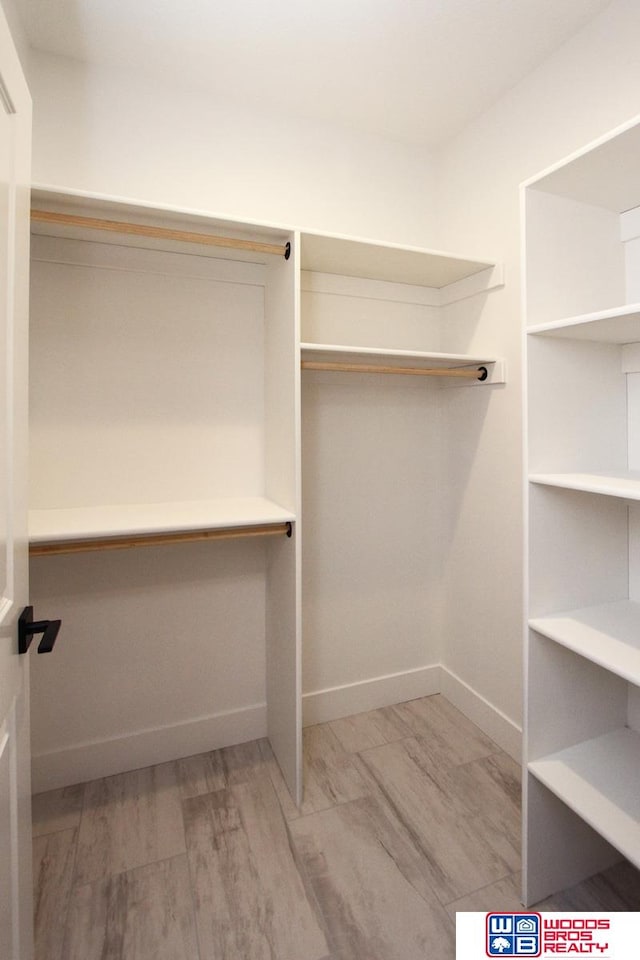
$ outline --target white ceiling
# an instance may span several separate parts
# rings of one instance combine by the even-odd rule
[[[448,139],[521,79],[605,7],[611,0],[224,0],[17,0],[33,47],[78,59],[143,72],[176,86],[199,89],[220,100],[338,124],[408,142],[433,145]]]

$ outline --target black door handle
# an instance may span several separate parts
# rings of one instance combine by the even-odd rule
[[[18,621],[18,651],[21,655],[28,651],[34,634],[43,634],[37,650],[39,654],[52,652],[61,626],[61,620],[51,620],[33,621],[33,606],[26,606],[23,611]]]

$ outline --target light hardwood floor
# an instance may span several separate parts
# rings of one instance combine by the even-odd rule
[[[292,803],[266,739],[42,794],[34,798],[34,860],[36,960],[422,960],[426,957],[453,960],[456,910],[519,910],[520,767],[441,696],[434,696],[305,729],[305,798],[300,810]],[[633,910],[640,909],[640,874],[625,863],[543,903],[540,909]]]

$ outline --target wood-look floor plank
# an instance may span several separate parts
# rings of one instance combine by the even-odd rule
[[[260,740],[251,741],[223,748],[222,752],[222,761],[228,786],[232,786],[251,782],[255,774],[263,775],[265,763],[262,753]]]
[[[32,799],[32,824],[34,836],[41,836],[61,830],[73,829],[79,825],[82,811],[85,785],[79,784],[37,794]]]
[[[624,861],[528,908],[538,911],[583,911],[587,912],[608,911],[640,911],[640,872],[629,863]],[[473,892],[449,904],[447,909],[452,917],[457,911],[516,911],[522,909],[521,894],[521,876],[518,872],[484,888]]]
[[[381,792],[420,849],[431,872],[432,883],[442,903],[447,903],[465,894],[495,881],[520,868],[519,855],[493,822],[457,804],[418,739],[406,739],[363,752],[360,757],[379,787]]]
[[[67,960],[63,953],[64,934],[70,894],[72,885],[77,836],[77,830],[73,828],[41,836],[34,837],[33,850],[34,912],[35,960]]]
[[[249,782],[255,773],[263,770],[266,761],[262,754],[261,740],[254,740],[182,759],[177,761],[178,774],[182,799],[186,799],[205,794],[237,784]]]
[[[304,762],[304,787],[303,802],[299,811],[300,815],[307,815],[352,800],[367,796],[368,786],[361,776],[352,756],[345,751],[328,724],[320,724],[305,728],[303,732]]]
[[[79,832],[75,883],[82,884],[101,879],[150,863],[176,856],[186,851],[176,763],[167,763],[101,779],[87,784],[85,788],[85,800]]]
[[[392,742],[405,737],[413,737],[413,732],[398,716],[389,706],[332,721],[328,724],[344,750],[349,753],[356,753],[369,748]]]
[[[449,792],[452,801],[462,812],[466,810],[493,824],[492,837],[496,834],[508,843],[515,857],[519,857],[521,848],[521,767],[509,756],[502,752],[442,771],[442,785]]]
[[[105,880],[95,881],[75,888],[71,897],[64,960],[198,960],[199,956],[186,855],[140,867]]]
[[[521,873],[517,872],[477,890],[471,892],[447,905],[448,913],[455,919],[456,912],[478,911],[483,912],[516,912],[523,909],[521,898]]]
[[[202,956],[209,960],[324,960],[329,952],[321,925],[308,898],[294,859],[281,809],[269,776],[264,770],[249,782],[184,801],[187,847],[193,887],[198,935]]]
[[[397,831],[375,798],[365,798],[295,820],[290,825],[294,842],[310,879],[326,920],[334,956],[342,960],[422,960],[428,957],[453,958],[453,925],[431,888],[417,852],[403,835]]]
[[[548,901],[544,901],[547,909],[562,911],[629,911],[636,912],[640,910],[640,872],[627,861],[624,861],[566,890],[553,895]]]
[[[216,791],[227,787],[227,780],[222,762],[222,750],[216,750],[210,752],[181,759],[177,761],[178,775],[182,800]]]
[[[299,808],[294,804],[268,743],[261,748],[285,817],[290,821],[298,817],[329,808],[335,805],[366,796],[369,791],[367,776],[363,777],[357,756],[346,752],[328,723],[306,727],[303,732],[303,763],[304,785],[303,802]]]
[[[441,695],[434,695],[393,706],[393,711],[411,730],[413,735],[425,740],[425,748],[436,762],[441,765],[453,766],[490,755],[499,751],[498,746],[475,725]]]
[[[453,957],[452,929],[456,910],[520,910],[519,841],[519,767],[439,695],[305,729],[306,794],[302,809],[293,804],[267,739],[226,748],[180,761],[34,797],[34,868],[37,960],[198,960],[236,960],[405,960]],[[640,910],[640,873],[625,862],[536,906],[540,910]],[[188,851],[186,857],[182,810],[187,825]]]

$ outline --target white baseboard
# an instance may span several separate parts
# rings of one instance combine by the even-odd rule
[[[32,790],[36,793],[177,759],[266,736],[266,704],[258,704],[239,709],[174,725],[143,730],[104,740],[75,744],[62,749],[32,757]],[[323,722],[433,694],[441,693],[516,760],[520,760],[522,731],[515,723],[448,669],[439,665],[428,666],[308,693],[303,696],[303,724],[308,725]]]
[[[32,791],[36,793],[177,759],[266,736],[266,704],[257,704],[244,708],[173,725],[148,729],[105,740],[81,743],[48,753],[32,756]]]
[[[424,667],[303,694],[303,724],[307,726],[394,704],[440,692],[440,665],[432,665]]]
[[[497,708],[446,667],[441,666],[441,693],[458,709],[478,726],[488,736],[517,762],[521,762],[522,750],[522,729]]]

